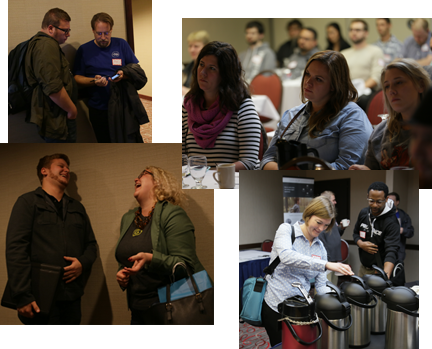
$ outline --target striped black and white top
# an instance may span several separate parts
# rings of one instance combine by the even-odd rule
[[[253,170],[258,162],[258,158],[260,142],[261,124],[253,102],[250,98],[246,98],[241,105],[238,112],[234,112],[225,129],[218,135],[214,148],[204,149],[197,144],[193,135],[188,128],[188,115],[186,110],[183,105],[182,112],[182,148],[183,154],[190,156],[202,155],[206,156],[208,165],[213,167],[220,163],[233,163],[239,161],[249,170]]]

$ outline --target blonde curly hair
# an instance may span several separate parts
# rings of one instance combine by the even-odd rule
[[[182,206],[185,202],[185,195],[180,183],[177,180],[172,173],[165,170],[161,168],[154,166],[149,166],[145,168],[152,173],[155,184],[154,190],[155,198],[159,201],[166,201],[170,202],[175,205]]]

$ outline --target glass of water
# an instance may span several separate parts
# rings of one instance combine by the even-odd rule
[[[207,160],[205,156],[193,156],[189,157],[189,168],[191,176],[193,177],[196,183],[196,186],[191,187],[191,189],[206,189],[207,187],[202,185],[202,181],[207,171]]]
[[[182,188],[186,188],[190,186],[189,185],[184,183],[183,179],[189,172],[189,167],[188,158],[186,154],[182,154]]]

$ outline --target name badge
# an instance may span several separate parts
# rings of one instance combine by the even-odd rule
[[[426,43],[422,45],[421,50],[422,52],[426,52],[430,51],[430,48],[428,44]]]
[[[312,254],[312,256],[310,257],[314,258],[321,259],[321,257],[317,255]]]
[[[258,65],[260,65],[262,63],[263,57],[259,55],[254,55],[256,56],[253,56],[251,60],[253,64]]]
[[[366,232],[362,231],[360,231],[360,237],[364,239],[366,238]]]
[[[112,65],[115,66],[122,66],[122,59],[112,59]]]

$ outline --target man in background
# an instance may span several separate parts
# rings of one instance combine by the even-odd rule
[[[411,219],[407,213],[398,207],[400,202],[400,198],[399,194],[395,192],[390,192],[387,197],[393,201],[396,207],[396,216],[399,222],[400,226],[400,239],[398,257],[399,260],[404,261],[406,255],[405,251],[406,239],[408,238],[412,238],[414,234],[414,229],[411,223]]]
[[[276,67],[276,56],[274,52],[266,42],[264,42],[264,28],[261,22],[257,21],[251,21],[246,26],[246,40],[249,46],[247,51],[240,53],[239,57],[245,72],[245,79],[249,84],[255,76],[262,71],[267,70],[274,70]]]
[[[318,52],[317,43],[317,32],[312,28],[308,27],[302,29],[297,40],[298,44],[298,47],[294,49],[294,53],[288,58],[287,66],[291,71],[291,76],[293,80],[301,76],[306,66],[307,62],[314,53]]]
[[[22,195],[17,200],[12,210],[7,230],[6,241],[6,259],[9,283],[12,297],[16,304],[19,318],[25,324],[80,324],[81,318],[81,297],[84,292],[85,283],[97,254],[97,243],[90,222],[83,205],[65,194],[65,190],[70,180],[69,159],[65,154],[54,154],[40,158],[37,168],[37,174],[41,184],[36,190]],[[55,290],[46,290],[55,293],[49,314],[41,314],[39,305],[32,288],[32,275],[35,267],[34,262],[62,268],[64,273]]]
[[[288,22],[286,28],[288,34],[289,40],[281,45],[277,53],[277,59],[279,67],[284,67],[284,60],[290,57],[294,53],[294,49],[299,46],[297,44],[297,39],[303,27],[301,21],[295,19]]]
[[[403,44],[390,32],[392,27],[391,22],[389,18],[377,18],[376,21],[376,27],[380,37],[380,39],[373,44],[377,46],[383,51],[384,55],[384,61],[386,65],[387,65],[395,59],[401,57]]]
[[[411,58],[417,61],[420,65],[424,66],[428,66],[432,61],[432,53],[431,48],[429,45],[431,38],[431,33],[429,29],[429,25],[426,19],[419,18],[414,20],[411,25],[412,36],[407,38],[403,44],[402,55],[405,58]]]
[[[375,182],[369,185],[367,198],[368,206],[361,210],[354,228],[353,237],[354,243],[358,245],[359,249],[359,255],[361,264],[358,276],[361,277],[366,274],[374,274],[376,271],[371,267],[374,264],[383,269],[389,279],[397,260],[399,247],[400,235],[400,228],[399,223],[396,217],[396,209],[391,200],[388,200],[388,188],[386,184],[381,182]]]
[[[77,109],[75,105],[77,91],[74,79],[70,72],[69,63],[59,45],[64,44],[70,35],[70,16],[64,11],[58,8],[53,8],[46,13],[43,20],[41,29],[32,39],[29,43],[25,59],[26,76],[30,86],[35,86],[32,97],[30,122],[37,125],[39,134],[46,142],[53,143],[76,142],[76,123]]]

